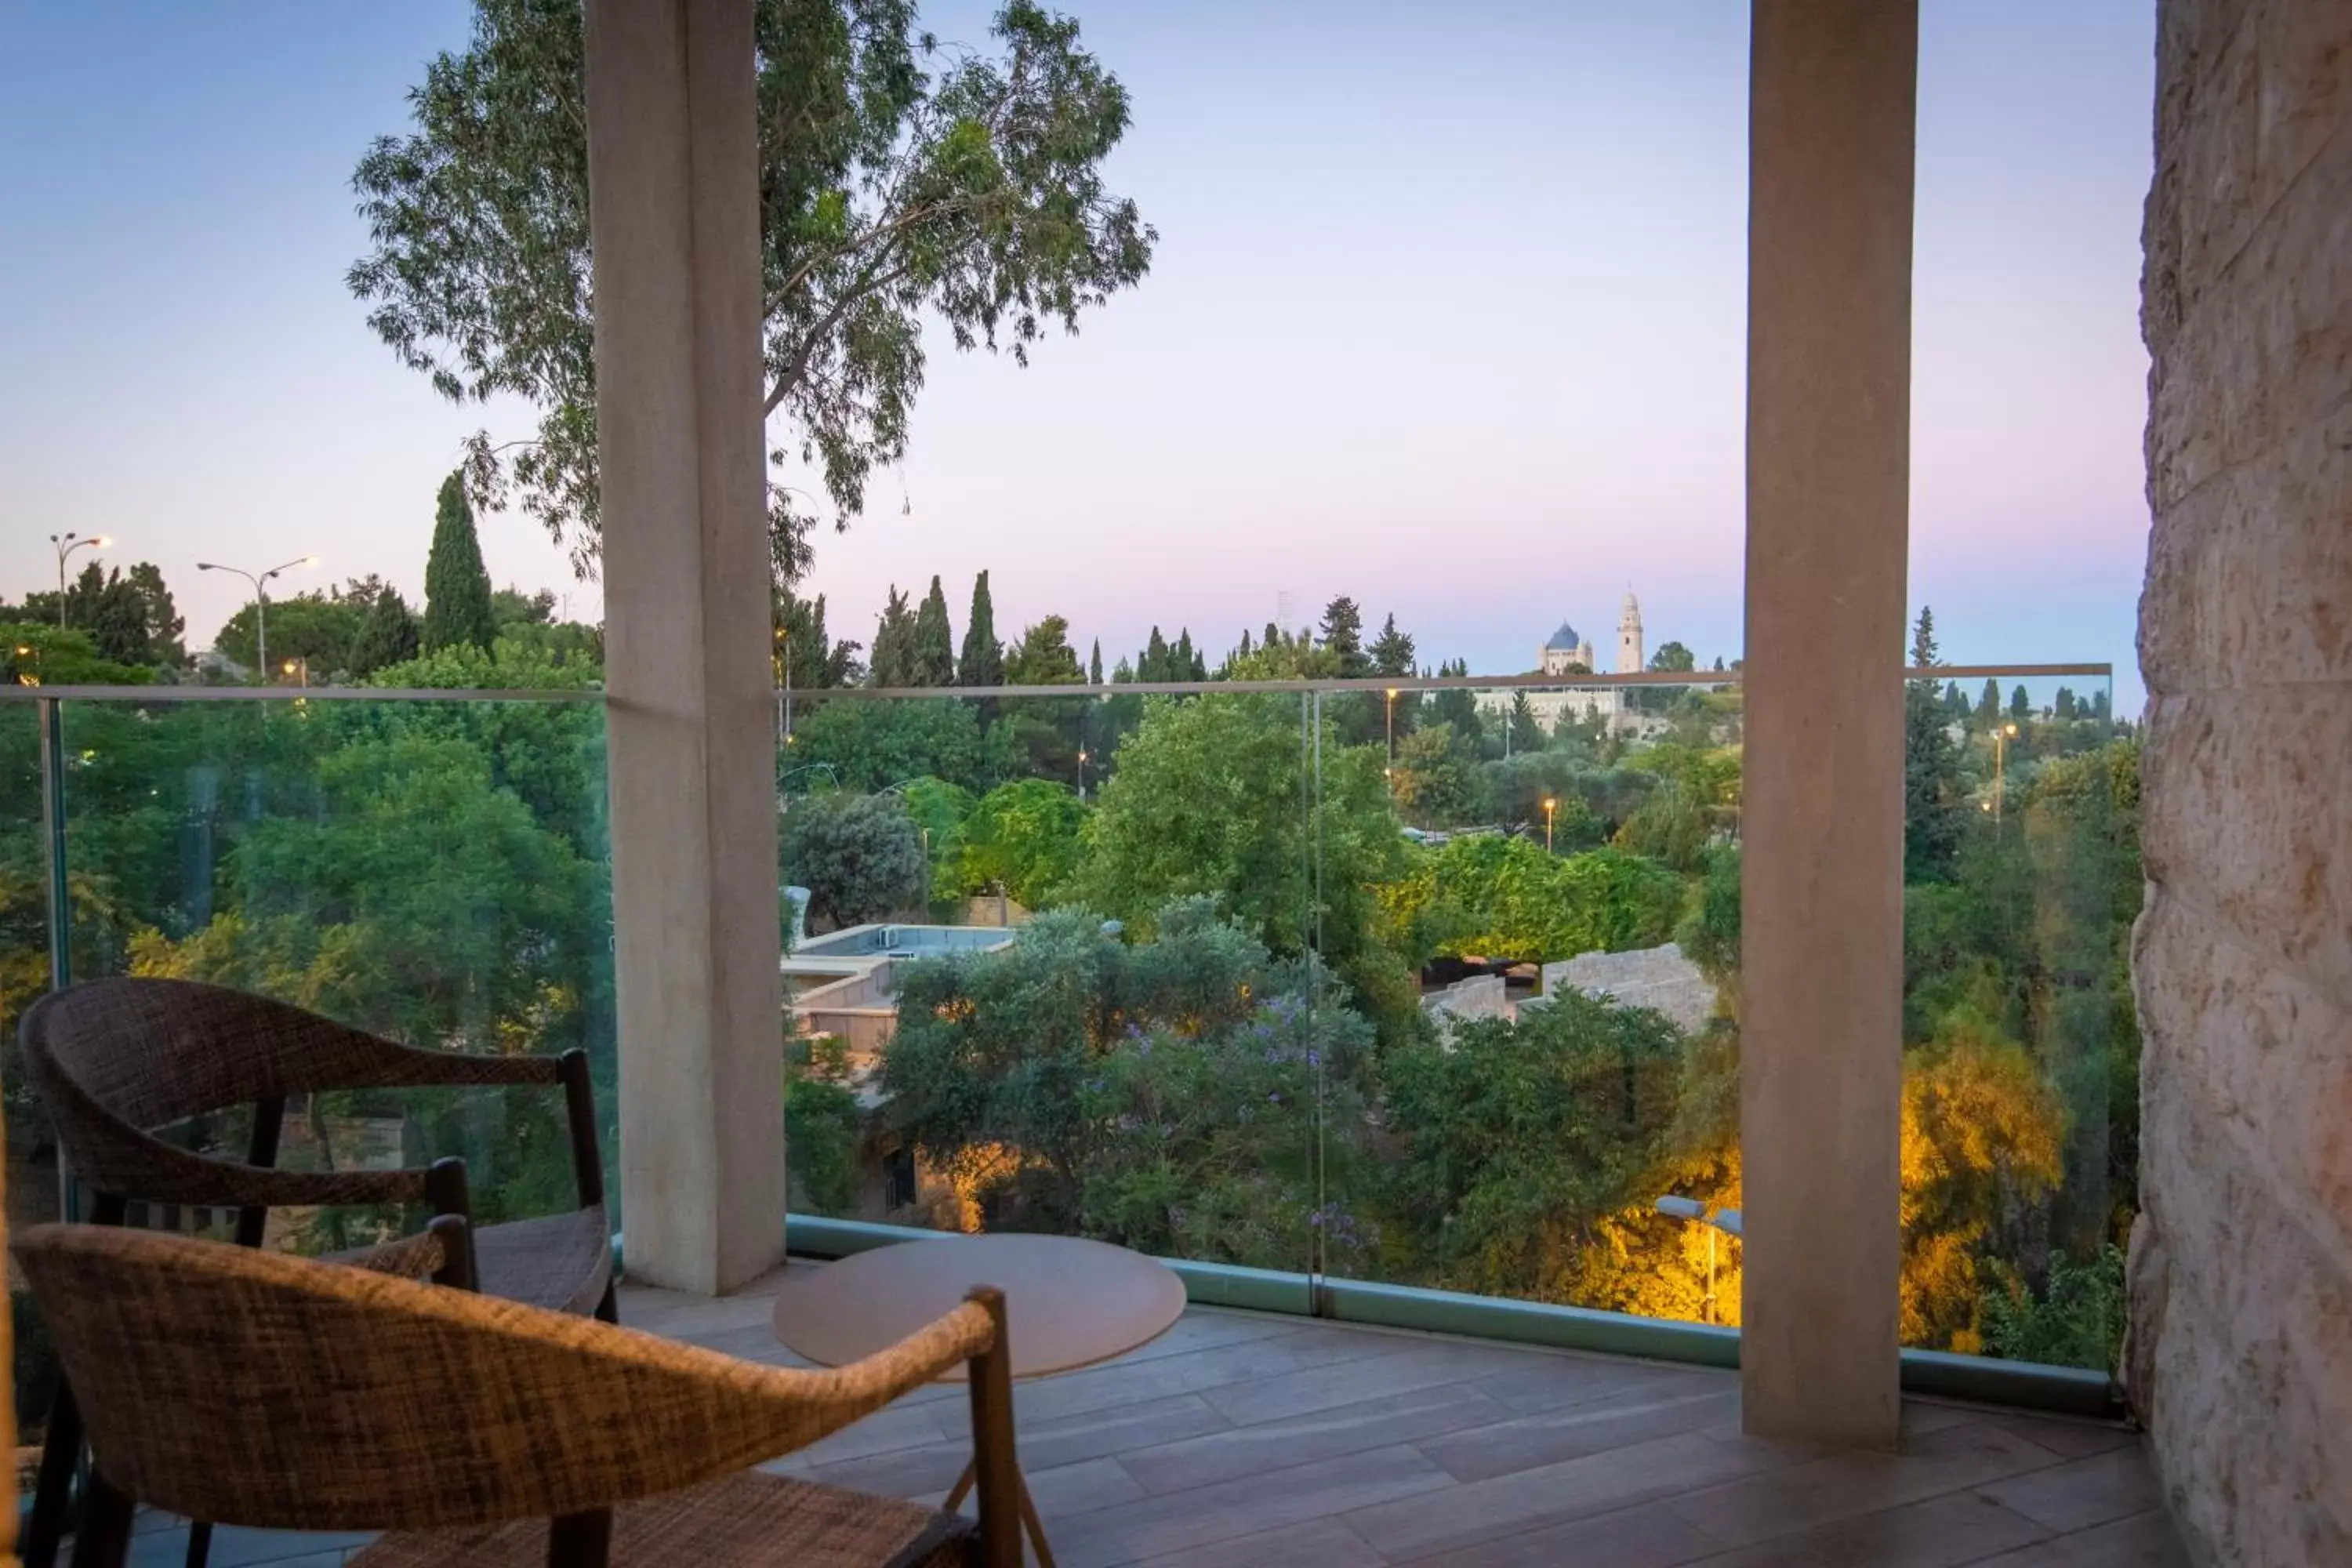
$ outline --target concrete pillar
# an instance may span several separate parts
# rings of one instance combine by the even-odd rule
[[[621,1067],[621,1182],[630,1275],[663,1286],[713,1294],[744,1283],[782,1259],[785,1195],[782,1122],[781,987],[760,343],[761,310],[751,0],[589,0],[585,40],[609,705],[609,756]]]
[[[1904,751],[1901,666],[1906,622],[1910,295],[1916,38],[1916,0],[1756,0],[1752,9],[1743,899],[1743,1426],[1754,1435],[1891,1449],[1898,1426],[1898,1201]]]

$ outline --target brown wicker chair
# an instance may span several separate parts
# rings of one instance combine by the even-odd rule
[[[26,1013],[19,1032],[28,1074],[51,1118],[66,1163],[92,1194],[91,1219],[119,1226],[131,1200],[238,1209],[238,1241],[258,1246],[270,1206],[425,1203],[437,1213],[465,1215],[468,1208],[464,1163],[446,1158],[426,1170],[299,1172],[274,1169],[288,1096],[362,1089],[435,1086],[561,1086],[565,1093],[579,1206],[567,1214],[469,1229],[475,1257],[465,1272],[488,1294],[615,1320],[610,1237],[586,1057],[575,1049],[557,1058],[478,1058],[408,1048],[271,999],[191,982],[130,978],[96,981],[44,997]],[[24,1551],[27,1568],[51,1568],[62,1533],[79,1445],[79,1422],[69,1381],[54,1408]],[[250,1102],[255,1113],[247,1162],[198,1153],[166,1143],[152,1129]],[[190,1563],[205,1559],[201,1529]]]
[[[136,1501],[225,1522],[292,1530],[394,1531],[351,1560],[356,1568],[528,1565],[710,1568],[788,1562],[812,1568],[962,1563],[1014,1568],[1021,1563],[1019,1497],[1002,1294],[987,1289],[884,1352],[836,1370],[768,1367],[593,1321],[356,1269],[170,1236],[87,1226],[50,1226],[20,1234],[15,1250],[85,1407],[96,1463],[77,1568],[120,1568]],[[980,1520],[749,1470],[879,1408],[961,1361],[969,1361]],[[390,1267],[416,1270],[440,1260],[410,1244]]]

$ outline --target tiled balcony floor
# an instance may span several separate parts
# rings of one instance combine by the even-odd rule
[[[2136,1436],[2104,1426],[1916,1401],[1906,1405],[1902,1457],[1833,1455],[1740,1436],[1735,1373],[1194,1308],[1162,1339],[1118,1361],[1018,1389],[1022,1460],[1063,1568],[1295,1564],[1358,1568],[1400,1563],[1553,1568],[1668,1568],[1672,1565],[2128,1568],[2186,1563]],[[926,1499],[945,1492],[969,1450],[961,1386],[929,1388],[774,1467],[843,1485]],[[774,1279],[717,1302],[641,1288],[622,1292],[625,1323],[744,1356],[787,1363],[768,1325]],[[345,1540],[222,1531],[212,1560],[222,1568],[310,1568],[339,1562]],[[154,1521],[132,1562],[177,1564],[182,1531]]]

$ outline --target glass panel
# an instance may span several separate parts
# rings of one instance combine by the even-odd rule
[[[602,699],[541,701],[173,700],[154,696],[68,703],[64,717],[75,977],[136,974],[200,979],[278,997],[412,1046],[475,1053],[552,1054],[578,1046],[589,1050],[608,1171],[618,1139]],[[577,1202],[562,1094],[552,1089],[436,1089],[325,1094],[289,1106],[281,1159],[288,1165],[398,1167],[462,1154],[477,1218],[486,1222],[559,1211]],[[273,1214],[272,1243],[310,1251],[354,1245],[404,1228],[415,1215],[330,1211]],[[234,1112],[176,1130],[184,1141],[242,1153],[247,1121]],[[188,1229],[200,1215],[149,1214]]]
[[[2116,718],[2106,677],[2009,677],[1911,682],[1906,698],[1906,840],[1902,1331],[1906,1344],[2100,1369],[2113,1367],[2122,1330],[2122,1249],[2135,1205],[2138,1042],[2128,983],[2128,940],[2142,892],[2137,836],[2137,737]]]
[[[48,897],[49,858],[42,809],[39,731],[42,714],[31,701],[0,702],[0,1105],[5,1105],[6,1221],[12,1234],[23,1226],[56,1221],[60,1215],[54,1144],[39,1101],[26,1081],[17,1044],[17,1026],[25,1009],[49,989]],[[14,1331],[13,1384],[20,1443],[37,1443],[56,1380],[55,1359],[28,1293],[17,1286],[11,1268],[10,1301]]]
[[[1313,921],[1308,702],[1297,694],[960,699],[827,697],[798,691],[779,765],[791,1013],[788,1161],[795,1211],[960,1229],[1042,1230],[1097,1237],[1167,1257],[1306,1271],[1319,1226],[1312,1113],[1325,1058],[1367,1044],[1331,1037],[1313,1011],[1306,961]]]
[[[1738,1300],[1737,1068],[1740,702],[1736,687],[1600,683],[1328,695],[1324,707],[1337,748],[1322,760],[1327,804],[1351,770],[1387,785],[1338,811],[1323,842],[1329,984],[1321,1005],[1360,1015],[1377,1042],[1326,1130],[1358,1247],[1329,1257],[1334,1275],[1656,1316],[1737,1323]],[[1353,886],[1352,910],[1332,889]]]

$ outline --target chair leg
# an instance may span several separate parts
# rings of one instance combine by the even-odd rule
[[[559,1517],[550,1523],[548,1568],[607,1568],[613,1514],[607,1510]]]
[[[183,1568],[206,1568],[214,1527],[210,1521],[190,1521],[189,1536]]]
[[[122,1568],[128,1553],[133,1509],[131,1499],[107,1481],[101,1473],[92,1469],[76,1541],[75,1568]]]
[[[26,1568],[54,1568],[72,1497],[74,1480],[82,1452],[82,1430],[78,1407],[69,1385],[60,1382],[51,1405],[31,1514],[25,1531],[22,1561]]]
[[[614,1325],[618,1324],[616,1288],[609,1279],[594,1314],[599,1320]]]

